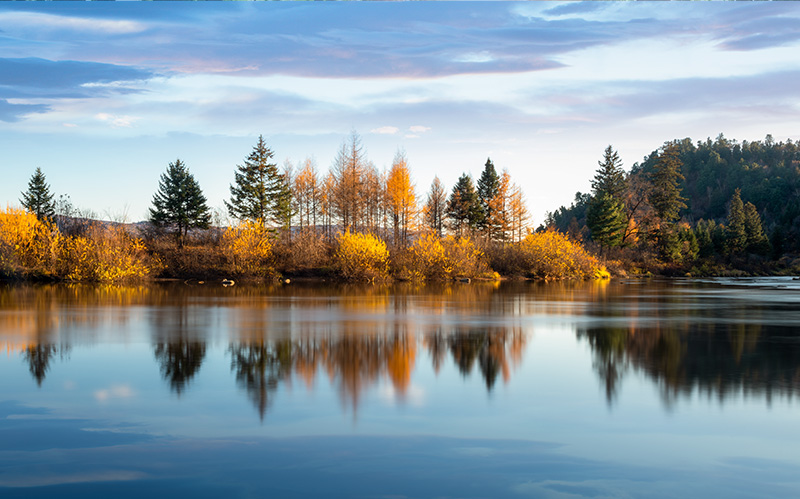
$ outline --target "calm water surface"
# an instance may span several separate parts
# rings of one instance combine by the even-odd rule
[[[800,497],[800,282],[785,277],[748,280],[623,281],[571,284],[509,283],[483,285],[356,287],[293,284],[285,287],[160,284],[137,287],[41,286],[0,286],[0,434],[0,497],[300,497],[429,498],[568,497]]]

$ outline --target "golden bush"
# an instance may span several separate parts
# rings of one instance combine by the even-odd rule
[[[143,241],[129,233],[124,227],[118,226],[107,227],[100,224],[93,224],[84,235],[71,236],[63,238],[59,249],[58,276],[70,281],[118,282],[144,279],[160,270],[161,264],[158,259],[150,257]]]
[[[487,274],[489,270],[487,265],[483,261],[483,252],[476,247],[470,238],[449,236],[441,239],[432,233],[425,233],[416,239],[405,252],[397,255],[395,266],[400,277],[414,280],[433,279],[445,279],[461,277],[474,277]]]
[[[548,230],[542,232],[530,233],[519,245],[520,264],[527,274],[533,277],[545,279],[567,279],[571,278],[584,279],[607,277],[607,273],[594,256],[590,255],[580,244],[570,239],[565,235],[555,230]]]
[[[389,252],[384,241],[370,234],[352,233],[348,231],[338,237],[338,245],[334,255],[334,267],[343,278],[352,280],[359,279],[375,280],[388,278],[389,272]]]
[[[54,266],[57,259],[61,237],[55,226],[51,223],[38,220],[36,216],[22,209],[8,207],[4,210],[0,210],[0,273],[11,275],[21,274],[26,275],[35,274],[45,276],[52,276],[54,272]]]
[[[271,265],[272,253],[272,234],[268,229],[257,223],[247,220],[229,228],[222,234],[221,247],[227,263],[226,270],[233,275],[242,276],[267,276],[273,273],[273,269]]]

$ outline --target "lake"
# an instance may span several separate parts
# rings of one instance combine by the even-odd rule
[[[681,280],[620,280],[580,283],[509,282],[438,285],[345,286],[321,283],[278,286],[161,283],[138,286],[32,285],[0,286],[0,464],[0,497],[282,497],[445,498],[556,497],[800,497],[800,281],[784,278]]]

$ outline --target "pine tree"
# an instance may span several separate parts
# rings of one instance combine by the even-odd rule
[[[207,205],[207,201],[194,177],[182,161],[178,159],[173,163],[169,163],[166,172],[161,175],[159,183],[159,188],[153,198],[153,207],[149,209],[151,222],[160,227],[174,228],[179,247],[183,246],[185,236],[190,228],[208,228],[210,223],[211,215]]]
[[[595,196],[590,203],[587,213],[587,225],[591,232],[592,239],[598,242],[603,246],[608,247],[612,247],[621,245],[627,223],[624,206],[621,202],[608,193],[603,193],[598,196]]]
[[[447,204],[447,199],[444,185],[437,176],[433,179],[424,210],[424,214],[425,224],[431,229],[441,238],[443,234],[443,221]]]
[[[50,191],[45,176],[38,166],[29,182],[27,191],[22,192],[21,204],[41,221],[50,220],[55,216],[55,207],[54,196]]]
[[[747,251],[754,254],[767,255],[770,249],[769,241],[764,233],[760,216],[754,204],[748,201],[744,206],[745,228],[747,239]]]
[[[741,197],[740,189],[737,188],[732,196],[729,207],[727,219],[727,239],[729,251],[733,254],[741,253],[746,249],[747,243],[747,234],[746,230],[744,206]]]
[[[668,260],[674,261],[680,259],[680,241],[676,230],[675,223],[682,208],[686,208],[685,199],[681,195],[680,183],[684,178],[680,171],[682,163],[679,157],[679,143],[672,142],[665,145],[650,175],[651,187],[649,194],[649,200],[657,219],[656,237],[658,248],[662,256]]]
[[[484,169],[477,183],[477,193],[479,200],[479,218],[477,222],[478,227],[482,230],[491,238],[496,229],[493,225],[494,217],[492,201],[497,195],[500,187],[500,179],[490,158],[487,158]]]
[[[596,197],[606,193],[617,200],[622,200],[627,186],[627,182],[625,173],[622,167],[622,163],[618,156],[617,152],[613,150],[611,144],[604,150],[604,160],[598,162],[599,167],[591,183],[593,192]]]
[[[480,202],[471,177],[465,172],[458,180],[452,191],[447,204],[447,215],[450,220],[454,231],[458,235],[462,235],[466,229],[474,230],[477,226],[481,216]]]
[[[604,150],[604,160],[598,162],[599,167],[592,182],[593,196],[587,210],[587,225],[590,230],[592,239],[599,242],[602,246],[609,247],[622,245],[628,223],[628,219],[623,199],[626,189],[626,179],[622,164],[616,152],[610,145]]]
[[[271,162],[274,155],[273,151],[266,146],[263,136],[259,136],[258,142],[251,153],[245,160],[243,165],[238,165],[235,174],[235,183],[230,185],[231,197],[230,202],[224,201],[232,217],[240,219],[248,219],[258,223],[263,227],[269,224],[284,226],[291,213],[291,194],[284,176],[280,173],[276,164]]]
[[[679,149],[676,143],[668,143],[663,149],[658,161],[654,166],[650,178],[652,186],[649,197],[650,202],[657,216],[663,221],[669,223],[677,221],[681,209],[686,208],[685,199],[681,195],[680,183],[684,178],[680,171],[682,163],[679,157]]]

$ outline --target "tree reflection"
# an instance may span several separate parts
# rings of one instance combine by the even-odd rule
[[[288,339],[271,343],[259,343],[231,346],[230,350],[232,357],[231,368],[235,375],[237,384],[244,388],[257,409],[262,422],[272,401],[272,395],[277,389],[280,381],[288,378],[292,370],[292,344]]]
[[[793,328],[753,324],[720,324],[688,321],[684,323],[623,329],[592,327],[578,331],[578,337],[586,340],[592,348],[595,369],[606,388],[606,394],[610,404],[614,402],[620,382],[625,373],[632,371],[644,374],[656,382],[666,405],[671,406],[682,396],[688,397],[697,392],[723,400],[739,394],[764,396],[769,402],[774,394],[789,396],[800,394],[800,343],[786,340],[796,338]]]
[[[37,384],[37,386],[41,386],[46,377],[47,372],[50,368],[50,364],[54,356],[58,354],[63,358],[64,354],[69,350],[69,347],[46,343],[39,343],[27,346],[23,351],[23,358],[28,365],[30,372]]]
[[[188,383],[198,372],[206,353],[206,343],[179,340],[175,342],[155,344],[155,356],[160,365],[161,376],[169,383],[170,387],[178,396],[182,394]]]

